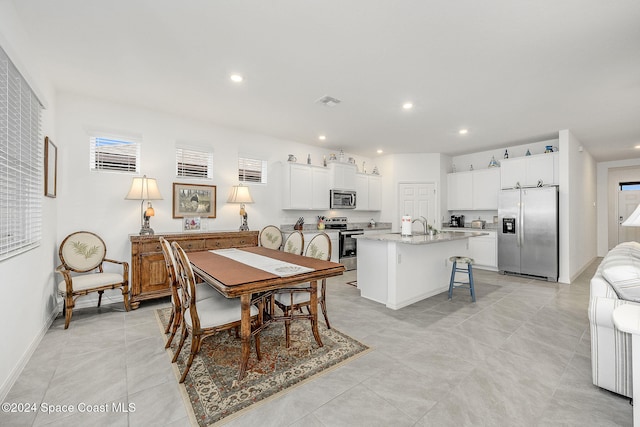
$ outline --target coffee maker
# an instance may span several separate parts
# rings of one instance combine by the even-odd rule
[[[450,227],[464,227],[464,215],[452,215],[450,221]]]

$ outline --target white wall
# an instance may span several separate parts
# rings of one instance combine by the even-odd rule
[[[57,199],[43,197],[43,238],[40,246],[30,251],[0,262],[0,276],[5,300],[0,316],[2,348],[0,352],[0,400],[3,400],[49,326],[55,311],[55,280],[53,272],[57,258],[57,250],[56,209],[59,204]],[[54,92],[48,80],[40,72],[36,56],[32,52],[28,37],[20,26],[19,21],[10,2],[0,2],[0,44],[47,108],[42,112],[43,145],[45,135],[50,137],[55,143],[59,144],[54,126]]]
[[[596,201],[597,195],[596,164],[589,152],[583,149],[579,140],[568,130],[559,131],[560,152],[560,257],[561,261],[559,282],[569,283],[582,272],[596,256],[597,238],[596,234],[597,216]]]
[[[398,183],[424,182],[432,182],[436,184],[436,188],[437,194],[442,194],[441,185],[442,180],[441,167],[441,159],[442,155],[438,154],[422,153],[415,153],[411,154],[397,154],[384,156],[381,160],[383,179],[383,193],[385,202],[381,214],[381,220],[387,222],[391,222],[394,231],[400,230],[400,223],[401,213],[399,213],[398,187]],[[436,214],[441,217],[441,198],[437,198]]]
[[[362,219],[368,221],[372,216],[379,220],[379,213],[344,211],[285,211],[281,210],[282,190],[282,168],[288,154],[294,154],[300,162],[306,162],[307,154],[311,154],[312,164],[320,165],[324,156],[328,156],[333,151],[298,143],[219,127],[208,123],[172,116],[167,114],[67,93],[58,95],[57,119],[59,139],[65,143],[60,152],[61,169],[59,195],[60,206],[57,227],[61,236],[80,229],[95,231],[106,241],[110,258],[130,260],[129,234],[136,234],[140,226],[140,202],[124,199],[134,175],[114,173],[95,172],[89,171],[89,131],[99,130],[125,135],[136,135],[142,137],[141,160],[141,173],[157,179],[160,191],[164,199],[152,202],[156,214],[150,221],[156,233],[181,231],[181,220],[172,218],[172,186],[173,182],[217,185],[217,217],[206,221],[207,230],[237,230],[240,224],[239,206],[226,203],[231,186],[237,183],[237,164],[238,154],[254,155],[268,161],[268,185],[250,184],[254,204],[247,205],[249,228],[256,231],[269,224],[293,223],[302,215],[308,223],[314,222],[317,215],[347,215],[351,221]],[[177,142],[214,150],[214,176],[212,180],[189,180],[175,177],[175,147]],[[372,170],[374,162],[370,158],[355,157],[360,166],[364,159]],[[116,300],[120,300],[118,290],[109,294]]]

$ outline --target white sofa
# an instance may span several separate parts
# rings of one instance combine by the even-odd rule
[[[589,316],[591,335],[591,352],[592,374],[593,383],[600,387],[628,397],[632,397],[631,346],[631,335],[620,331],[613,324],[612,315],[614,308],[624,304],[640,304],[640,243],[634,242],[625,242],[612,249],[604,258],[590,282],[590,291]]]

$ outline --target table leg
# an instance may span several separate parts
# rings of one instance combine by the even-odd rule
[[[251,299],[252,294],[243,294],[240,296],[241,306],[241,331],[242,353],[238,380],[242,380],[247,368],[249,356],[250,356],[251,342],[251,317],[250,313]]]
[[[311,288],[312,290],[310,298],[310,305],[309,309],[312,316],[312,330],[316,341],[319,347],[323,346],[318,329],[318,309],[317,288],[318,284],[317,280],[315,280],[310,282]]]

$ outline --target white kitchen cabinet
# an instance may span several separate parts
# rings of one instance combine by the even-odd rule
[[[515,188],[518,184],[522,187],[536,186],[540,180],[545,185],[558,185],[558,160],[559,152],[554,152],[509,159],[504,159],[501,163],[501,188]]]
[[[356,176],[357,168],[354,164],[338,162],[331,162],[327,165],[330,172],[330,189],[351,190],[356,190]]]
[[[488,168],[490,169],[477,170],[472,173],[473,178],[472,195],[472,205],[474,210],[498,210],[498,196],[500,189],[500,168]]]
[[[447,191],[448,209],[451,210],[469,210],[473,209],[473,171],[452,173],[447,175],[448,193]]]
[[[381,194],[381,177],[377,175],[370,175],[358,173],[356,176],[356,210],[361,210],[370,211],[381,210],[382,199]]]
[[[284,164],[284,182],[283,209],[312,210],[325,210],[329,209],[329,172],[327,168],[309,165],[290,163]]]
[[[497,269],[497,236],[496,231],[478,230],[477,231],[489,232],[489,235],[469,238],[469,253],[475,262],[474,266],[483,269],[489,269],[493,270]]]

